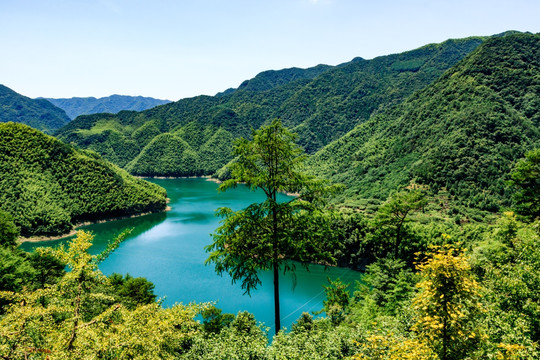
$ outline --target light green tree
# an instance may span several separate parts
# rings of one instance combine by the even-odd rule
[[[417,296],[413,299],[413,307],[416,314],[416,322],[412,329],[417,332],[419,340],[430,346],[438,355],[441,360],[453,360],[469,358],[480,347],[480,343],[486,339],[479,321],[479,315],[486,310],[480,301],[481,297],[481,286],[474,278],[468,261],[463,252],[449,245],[444,245],[428,255],[427,259],[418,264],[422,279],[417,285],[420,290]]]
[[[305,263],[309,262],[330,263],[334,261],[328,244],[331,240],[329,216],[323,212],[323,195],[331,190],[324,182],[318,180],[302,171],[302,166],[305,156],[300,147],[295,144],[295,135],[289,132],[278,119],[253,133],[253,140],[249,141],[243,138],[237,141],[234,148],[235,160],[231,165],[231,177],[218,188],[223,191],[241,184],[246,184],[252,189],[261,189],[266,197],[262,203],[254,203],[239,211],[234,211],[229,208],[220,208],[217,214],[225,219],[213,235],[214,242],[205,249],[210,253],[206,263],[214,263],[216,272],[221,273],[226,272],[230,274],[233,282],[241,281],[242,287],[248,294],[260,284],[259,271],[269,270],[273,271],[274,293],[275,327],[277,333],[280,328],[279,283],[279,271],[294,271],[294,264],[290,260],[294,259]],[[297,195],[285,201],[278,201],[278,194],[286,192]]]
[[[188,349],[192,339],[201,328],[194,318],[205,305],[177,305],[164,309],[157,303],[138,306],[131,311],[119,303],[111,303],[112,297],[106,293],[99,290],[106,286],[111,286],[108,279],[96,268],[99,260],[105,258],[121,239],[112,244],[102,256],[89,255],[87,251],[92,241],[92,235],[86,232],[80,231],[67,248],[60,248],[52,252],[71,269],[57,283],[34,291],[25,290],[18,292],[0,291],[0,298],[8,300],[9,304],[5,307],[6,312],[0,319],[0,358],[9,359],[172,359]]]

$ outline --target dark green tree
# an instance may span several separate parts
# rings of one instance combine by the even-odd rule
[[[334,262],[329,243],[333,237],[329,235],[330,217],[324,214],[322,196],[332,189],[324,183],[303,172],[302,165],[305,158],[300,147],[295,142],[295,135],[289,132],[278,119],[253,133],[253,140],[239,139],[235,144],[234,153],[237,158],[230,166],[232,178],[223,183],[218,190],[223,191],[242,183],[248,185],[252,190],[261,189],[267,197],[262,203],[254,203],[239,211],[234,211],[229,208],[220,208],[217,214],[225,219],[213,235],[214,242],[205,249],[210,253],[206,263],[215,263],[215,269],[219,274],[226,272],[230,274],[233,282],[241,280],[243,288],[248,294],[260,284],[259,270],[272,270],[274,283],[275,324],[277,333],[280,328],[279,283],[279,271],[294,271],[294,263],[288,260],[298,260],[305,264],[309,262],[330,263]],[[278,201],[278,194],[283,192],[295,193],[296,196],[284,201]]]
[[[50,251],[45,250],[45,248],[38,248],[37,250],[29,254],[28,255],[28,260],[35,272],[32,285],[34,289],[44,288],[49,285],[56,284],[62,277],[65,273],[65,264],[58,260],[58,258]]]
[[[117,273],[113,273],[108,277],[113,289],[116,300],[120,302],[129,309],[135,309],[137,306],[149,304],[155,302],[156,296],[153,291],[155,287],[154,284],[143,277],[132,277],[129,273],[125,275],[125,277]]]
[[[8,213],[0,210],[0,246],[11,247],[15,247],[17,244],[17,239],[19,236],[19,230],[16,226],[13,221],[13,217]]]
[[[510,183],[516,187],[517,191],[514,196],[516,214],[517,213],[530,220],[533,220],[540,217],[540,148],[527,153],[524,159],[518,162],[514,170],[511,174],[511,179]]]
[[[427,202],[424,193],[419,190],[413,190],[409,191],[405,190],[392,194],[387,200],[379,209],[376,215],[375,220],[376,227],[389,229],[393,232],[394,238],[393,250],[395,259],[399,257],[402,244],[404,228],[408,220],[411,213],[423,208]]]
[[[351,300],[349,289],[348,291],[349,284],[343,283],[339,278],[333,281],[328,277],[329,286],[324,286],[326,298],[323,302],[323,309],[319,313],[325,312],[327,316],[331,319],[332,324],[337,325],[343,321],[347,312],[349,304]]]

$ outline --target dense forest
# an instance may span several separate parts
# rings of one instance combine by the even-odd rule
[[[101,98],[89,97],[57,98],[44,98],[56,106],[64,110],[69,117],[73,119],[80,115],[85,115],[99,113],[117,113],[123,110],[143,111],[159,105],[162,105],[171,102],[168,100],[163,100],[140,96],[113,95]]]
[[[95,153],[76,149],[25,125],[14,123],[0,124],[0,209],[11,215],[22,236],[47,235],[59,235],[70,231],[75,223],[163,210],[166,205],[166,195],[164,189],[132,176],[113,165],[103,160]]]
[[[413,95],[399,105],[379,113],[344,136],[316,153],[308,162],[316,175],[347,185],[347,189],[338,201],[365,206],[369,203],[358,199],[385,200],[391,190],[417,183],[427,186],[434,192],[444,193],[456,201],[450,213],[457,216],[463,212],[462,207],[474,208],[487,212],[496,212],[509,205],[511,189],[507,185],[509,171],[514,163],[524,156],[525,152],[540,145],[540,36],[522,34],[488,40],[434,83]]]
[[[305,234],[321,226],[333,232],[332,241],[316,244],[309,251],[324,251],[324,258],[331,263],[341,257],[356,256],[364,261],[364,275],[352,295],[339,279],[328,284],[321,318],[305,312],[290,328],[279,331],[269,345],[266,330],[250,313],[226,314],[212,304],[177,304],[169,308],[162,308],[153,293],[153,285],[145,279],[115,274],[105,278],[97,266],[114,250],[128,233],[119,234],[101,254],[91,255],[86,252],[92,243],[92,235],[83,231],[66,247],[42,249],[30,254],[17,250],[16,243],[18,230],[9,214],[0,211],[0,300],[0,354],[6,359],[63,359],[67,358],[144,359],[415,359],[537,359],[540,354],[540,272],[539,193],[540,150],[536,150],[518,163],[511,173],[520,206],[499,216],[494,223],[465,224],[426,222],[425,209],[433,206],[433,199],[421,190],[404,190],[391,196],[373,216],[329,210],[317,216],[300,210],[299,226]],[[252,213],[250,207],[235,214],[229,212],[232,228],[217,231],[220,236],[235,236],[237,223],[246,235],[254,220],[265,212],[263,203],[259,211]],[[241,270],[251,267],[250,257],[239,263],[232,257],[232,263],[239,267],[238,277],[251,276]],[[292,240],[298,235],[293,226],[280,229]],[[241,241],[219,251],[234,251],[231,247],[244,248]],[[301,197],[297,200],[303,209],[310,201]],[[295,176],[295,182],[302,182],[311,177]],[[287,183],[287,176],[279,175],[283,185]],[[263,255],[267,253],[264,246],[258,249]]]
[[[299,135],[299,142],[309,154],[352,130],[354,126],[367,120],[372,113],[400,102],[413,93],[431,83],[478,46],[485,38],[472,37],[467,39],[450,40],[440,44],[433,44],[408,52],[366,60],[359,58],[337,66],[320,65],[309,69],[294,68],[277,71],[266,71],[243,83],[236,89],[230,89],[213,97],[201,96],[182,100],[142,112],[121,112],[117,114],[98,114],[79,117],[59,131],[56,135],[63,141],[98,152],[106,159],[139,175],[210,175],[229,161],[232,148],[231,142],[222,143],[221,148],[213,152],[213,143],[226,139],[250,136],[252,128],[256,129],[269,120],[278,117],[290,128]],[[193,156],[202,152],[208,153],[212,159],[211,163]],[[170,143],[180,144],[181,152],[171,151]],[[189,167],[183,167],[186,156],[193,162]],[[221,128],[218,140],[212,137]],[[151,164],[144,159],[153,158]]]
[[[32,99],[19,94],[3,85],[0,85],[0,122],[16,122],[25,124],[44,132],[51,133],[68,123],[70,119],[63,110],[55,106],[45,99]]]
[[[372,60],[357,59],[342,65],[267,72],[213,97],[200,96],[146,110],[79,116],[56,133],[61,141],[21,124],[0,124],[0,355],[6,359],[104,358],[108,359],[392,359],[397,360],[540,359],[540,35],[511,32],[491,37],[454,40]],[[216,230],[207,251],[217,273],[227,272],[248,287],[257,286],[257,270],[294,271],[287,260],[354,268],[364,274],[356,284],[329,281],[320,313],[302,315],[289,329],[281,329],[269,343],[267,329],[249,313],[225,314],[213,304],[178,304],[166,309],[157,301],[149,280],[117,274],[106,277],[97,268],[130,232],[119,234],[100,255],[88,254],[94,236],[81,230],[68,245],[25,253],[17,248],[17,237],[66,231],[77,221],[164,209],[166,195],[162,189],[127,174],[173,176],[216,174],[223,180],[222,190],[244,183],[265,192],[267,200],[237,211],[221,207],[222,226]],[[298,195],[279,204],[276,193],[284,190]]]

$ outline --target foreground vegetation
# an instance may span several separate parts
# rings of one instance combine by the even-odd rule
[[[231,359],[344,359],[537,359],[539,355],[540,325],[540,263],[538,222],[526,223],[519,221],[514,213],[505,213],[492,225],[430,239],[433,244],[442,244],[417,255],[416,267],[408,266],[405,261],[392,257],[380,258],[367,266],[365,275],[352,297],[339,280],[328,285],[323,310],[327,316],[314,319],[311,314],[305,314],[288,330],[281,331],[268,346],[266,330],[249,313],[223,314],[211,304],[178,304],[170,308],[163,308],[154,301],[150,285],[143,278],[137,281],[117,275],[107,278],[98,271],[97,265],[105,255],[90,256],[86,251],[91,244],[92,236],[82,231],[67,248],[37,252],[29,256],[4,243],[0,263],[0,278],[3,313],[0,317],[0,356],[5,359],[69,359],[92,358],[115,359]],[[71,270],[66,273],[62,270],[65,263]]]

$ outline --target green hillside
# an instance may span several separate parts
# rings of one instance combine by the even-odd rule
[[[45,132],[50,133],[68,123],[70,119],[63,110],[55,106],[45,99],[32,99],[19,94],[3,85],[0,85],[0,122],[16,122],[28,125],[34,128]]]
[[[75,223],[163,210],[166,205],[166,192],[158,186],[133,177],[115,166],[103,160],[95,153],[77,150],[72,147],[27,126],[15,123],[0,124],[0,204],[0,209],[12,215],[23,236],[44,235],[56,235],[68,232]]]
[[[113,95],[100,98],[90,97],[56,98],[45,98],[56,106],[64,110],[71,119],[75,119],[78,115],[85,115],[99,113],[117,113],[123,110],[142,111],[156,106],[165,104],[171,102],[168,100],[162,100],[149,97],[138,96]]]
[[[276,117],[282,118],[284,124],[299,134],[299,141],[308,153],[312,153],[351,130],[358,124],[364,122],[375,112],[402,101],[408,96],[431,83],[481,43],[484,39],[476,37],[429,45],[405,53],[379,57],[371,60],[357,58],[350,62],[336,66],[319,65],[308,69],[286,69],[278,71],[266,71],[243,83],[236,89],[230,89],[213,97],[203,96],[185,99],[141,112],[124,111],[115,115],[98,114],[79,117],[60,130],[57,135],[63,141],[98,152],[106,159],[138,175],[168,175],[177,174],[190,175],[211,174],[230,160],[231,140],[240,136],[249,137],[252,129],[257,129],[264,123]],[[187,165],[184,152],[175,152],[174,147],[161,143],[165,139],[177,142],[181,139],[189,145],[189,150],[198,154],[200,158]],[[213,135],[219,130],[219,136],[228,141],[215,148],[216,139]],[[162,134],[170,134],[166,137],[155,138]],[[201,156],[203,152],[213,157]]]
[[[316,174],[347,185],[347,189],[339,201],[350,202],[360,198],[386,199],[390,191],[413,183],[426,184],[435,192],[445,191],[466,206],[493,212],[509,204],[508,175],[516,160],[524,156],[525,151],[540,144],[540,35],[518,34],[490,39],[429,87],[417,92],[401,104],[378,114],[340,139],[326,146],[309,160]]]

